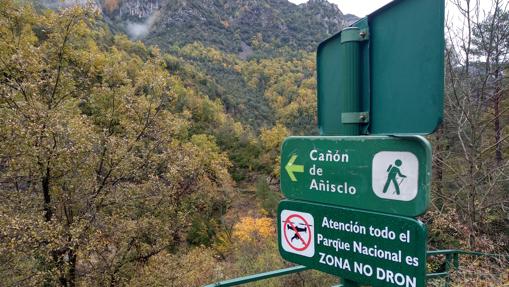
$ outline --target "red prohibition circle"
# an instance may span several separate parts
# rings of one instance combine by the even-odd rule
[[[309,247],[311,240],[312,235],[311,232],[309,223],[301,216],[297,214],[293,214],[289,216],[288,216],[286,220],[284,221],[283,228],[284,238],[291,248],[297,251],[302,251]],[[300,219],[303,221],[307,228],[309,234],[307,242],[306,243],[295,229],[292,222],[290,220],[295,217]],[[304,245],[304,246],[300,248],[293,246],[291,242],[288,240],[287,231],[287,224],[289,224],[296,233],[299,238]]]

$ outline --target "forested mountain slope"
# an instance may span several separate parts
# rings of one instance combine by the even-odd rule
[[[280,0],[213,1],[119,0],[97,1],[75,0],[0,0],[0,286],[200,286],[221,280],[290,266],[279,256],[276,229],[277,204],[283,197],[279,189],[279,154],[282,141],[288,135],[316,135],[315,56],[313,45],[345,23],[338,9],[324,1],[315,0],[299,6]],[[430,209],[421,219],[428,228],[428,249],[461,249],[508,255],[509,129],[509,11],[501,5],[497,11],[472,24],[463,42],[447,40],[445,107],[444,122],[438,132],[428,137],[433,147],[433,174]],[[507,281],[507,257],[473,257],[461,255],[461,269],[450,279],[458,286],[504,286]],[[309,271],[261,282],[258,286],[333,286],[338,278],[313,271]],[[428,272],[444,272],[444,258],[434,257],[425,262]],[[458,6],[471,1],[458,0]]]
[[[233,1],[211,0],[202,1],[188,0],[150,0],[146,1],[130,0],[103,0],[94,2],[113,31],[125,32],[133,39],[139,39],[149,45],[155,45],[177,56],[176,64],[180,61],[193,65],[195,72],[201,75],[198,82],[200,90],[212,99],[219,99],[223,104],[227,113],[256,131],[264,127],[271,127],[280,122],[295,133],[316,132],[313,107],[314,71],[313,51],[320,41],[337,32],[344,26],[357,18],[351,15],[345,15],[334,5],[324,0],[312,0],[304,4],[296,5],[284,0],[237,0]],[[73,2],[69,1],[44,0],[38,3],[46,7],[64,6]],[[278,76],[284,76],[285,80],[276,83],[276,79],[283,80]],[[287,111],[280,111],[284,107]]]

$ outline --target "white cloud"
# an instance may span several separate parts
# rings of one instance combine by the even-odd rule
[[[145,37],[145,36],[149,34],[150,30],[159,16],[159,12],[154,12],[151,16],[141,23],[132,22],[128,22],[126,27],[127,33],[132,39],[141,39]]]

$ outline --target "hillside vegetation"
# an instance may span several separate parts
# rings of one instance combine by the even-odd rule
[[[279,151],[282,140],[289,135],[316,135],[315,58],[313,48],[320,39],[340,30],[349,18],[325,0],[314,0],[298,6],[283,0],[230,1],[138,0],[107,0],[72,6],[69,1],[26,1],[0,0],[0,270],[1,286],[199,286],[221,280],[289,266],[277,252],[276,207],[282,196],[279,190]],[[509,131],[509,58],[509,11],[501,5],[484,19],[464,15],[472,20],[470,37],[447,39],[445,120],[438,132],[429,137],[434,147],[432,202],[429,212],[421,218],[428,226],[428,249],[463,249],[508,255]],[[501,286],[507,282],[507,259],[486,260],[467,257],[453,280],[457,286]],[[262,282],[255,286],[332,286],[338,279],[312,270],[300,274]],[[444,270],[440,257],[427,262],[429,272]],[[134,27],[141,33],[126,35]]]

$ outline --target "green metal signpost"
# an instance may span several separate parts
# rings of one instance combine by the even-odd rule
[[[420,221],[410,218],[310,203],[286,200],[280,203],[278,213],[278,224],[279,246],[280,252],[283,258],[289,261],[364,284],[370,284],[374,286],[390,286],[421,287],[425,286],[426,266],[426,228]]]
[[[401,215],[410,216],[417,216],[423,214],[428,206],[431,174],[431,147],[428,141],[422,137],[417,136],[411,137],[363,136],[319,137],[289,137],[284,142],[281,150],[281,191],[289,198]]]
[[[426,230],[424,225],[411,217],[423,214],[428,207],[431,171],[431,147],[425,139],[415,136],[406,138],[381,135],[423,135],[433,133],[441,122],[443,111],[444,65],[444,0],[395,0],[320,44],[317,51],[317,77],[318,123],[322,137],[290,137],[283,143],[281,154],[281,189],[290,200],[280,202],[278,213],[279,248],[282,257],[289,261],[342,277],[344,287],[358,287],[359,285],[420,287],[425,285]],[[359,135],[380,135],[375,137]]]

